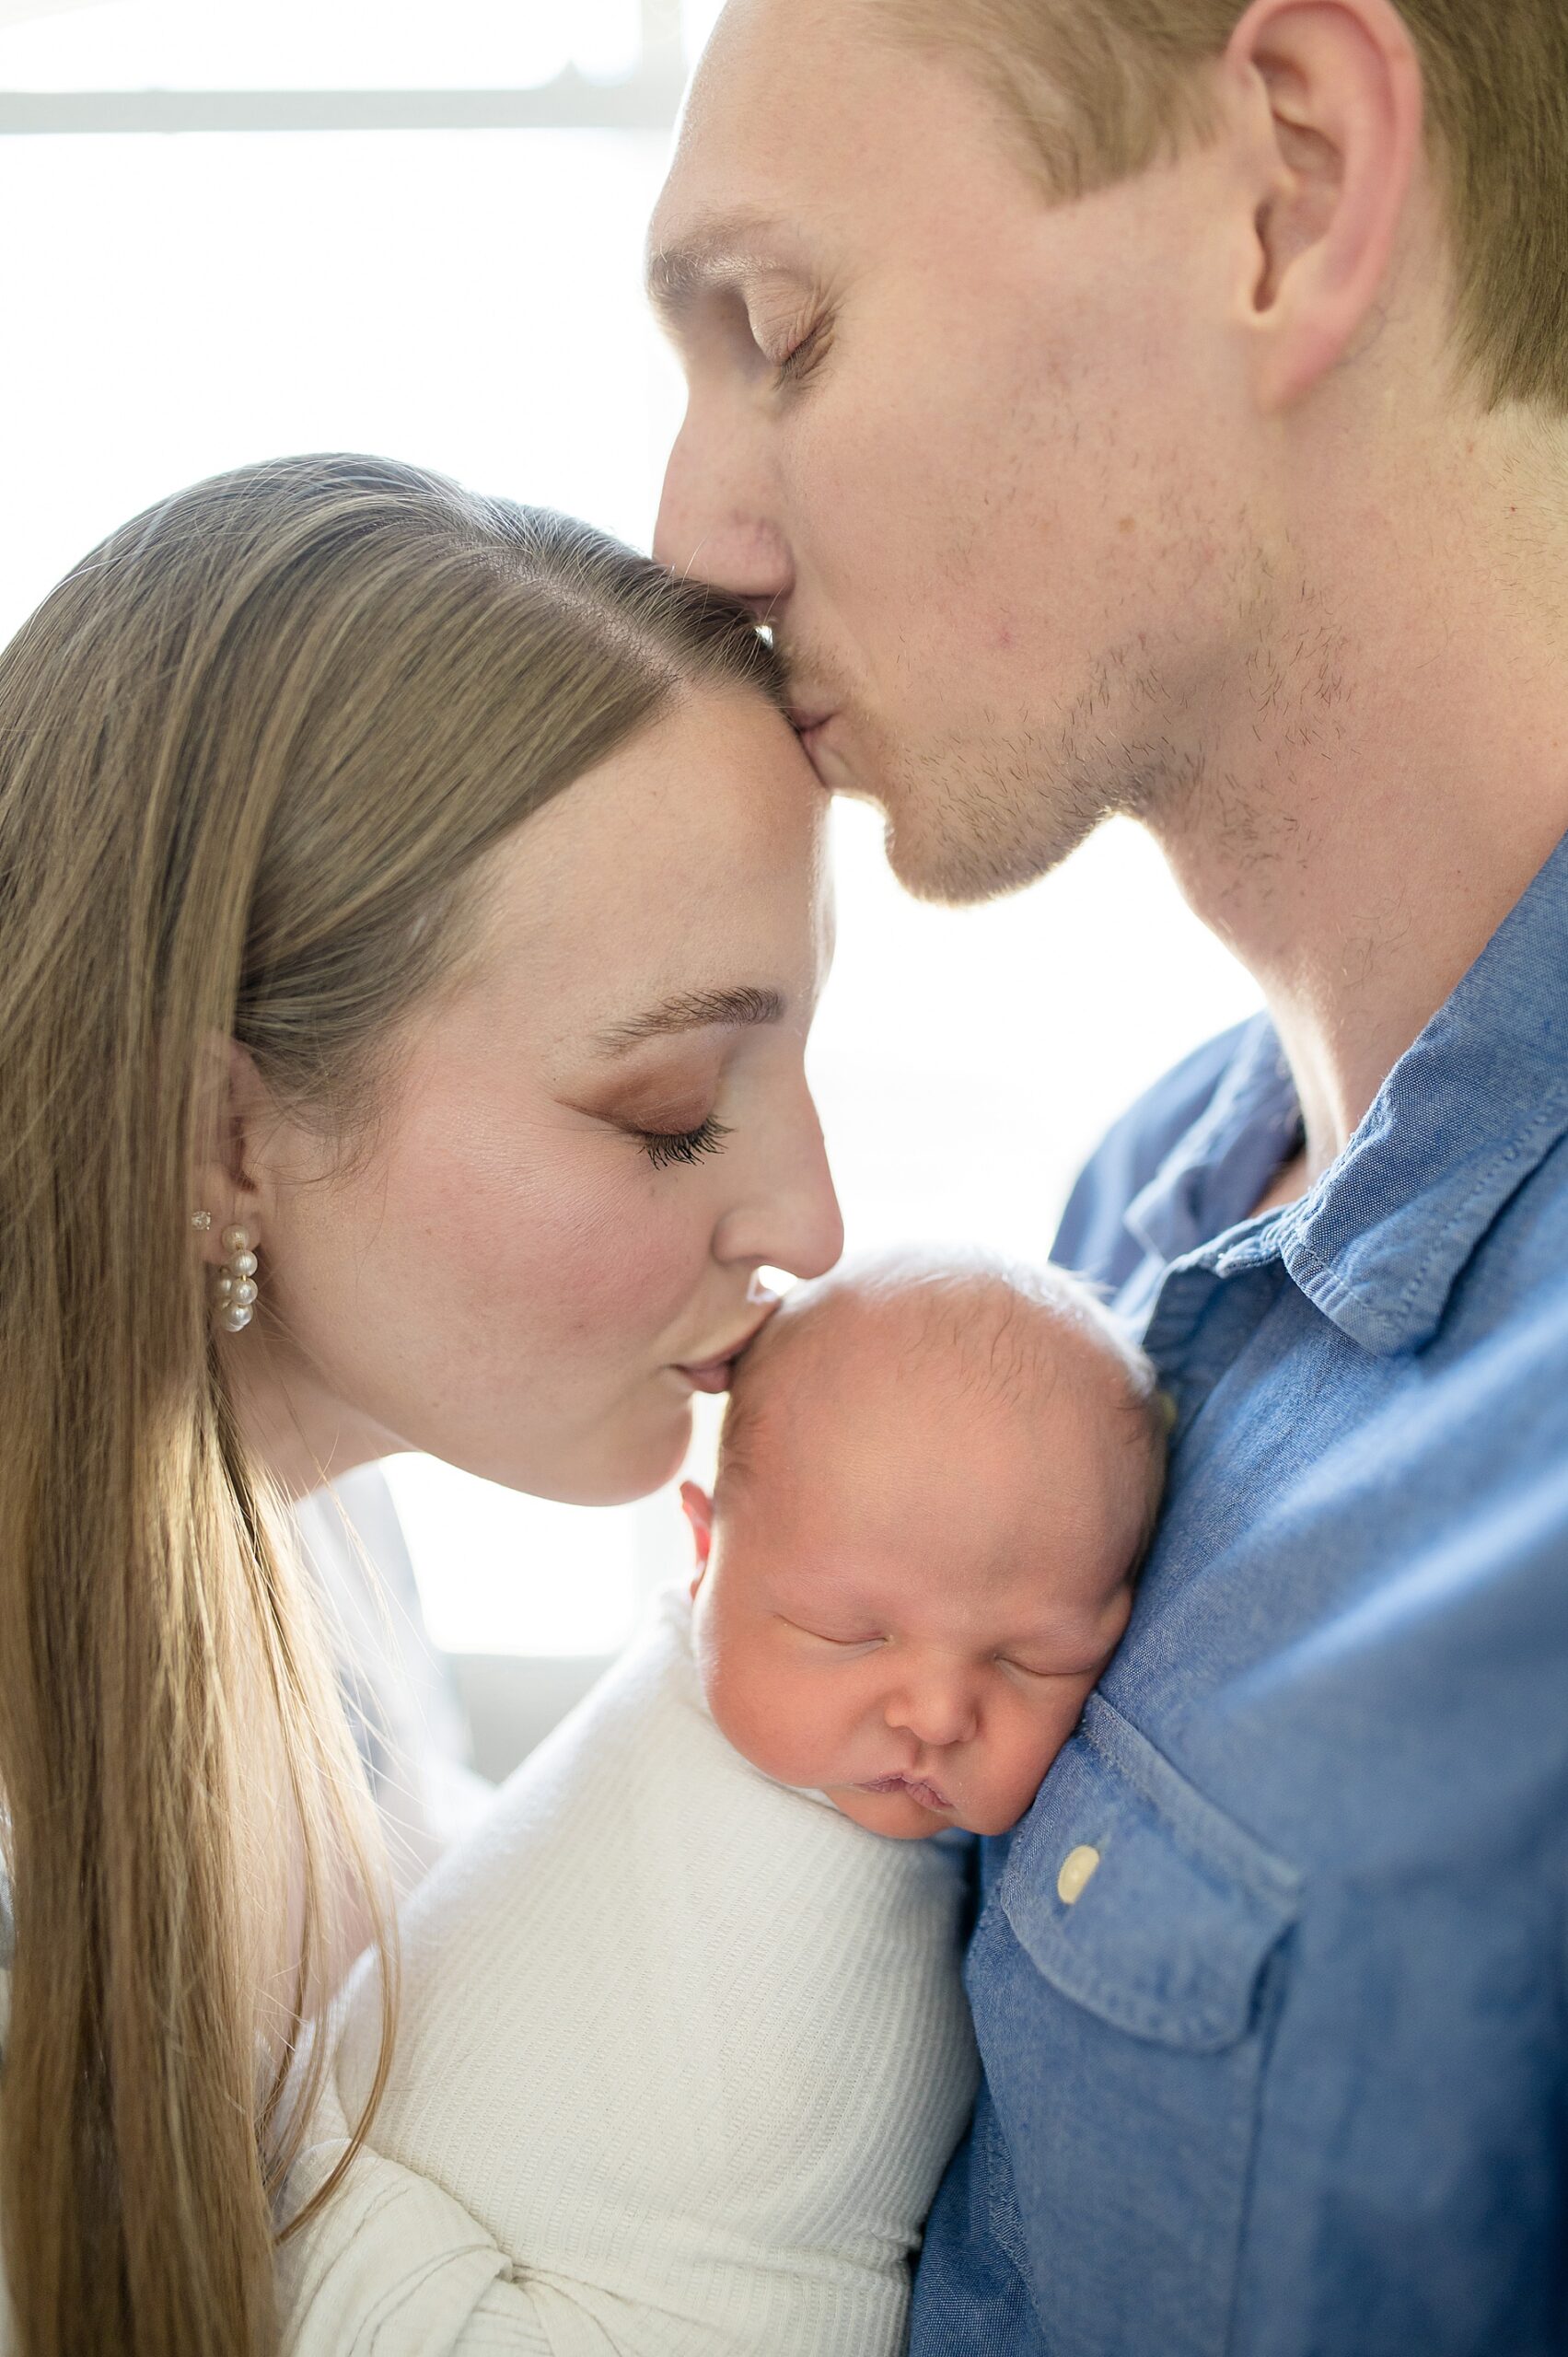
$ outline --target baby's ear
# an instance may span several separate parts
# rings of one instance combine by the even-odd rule
[[[695,1482],[688,1480],[681,1482],[679,1493],[681,1504],[692,1534],[698,1573],[691,1585],[691,1594],[694,1599],[708,1563],[712,1543],[713,1521],[713,1504],[711,1497]]]

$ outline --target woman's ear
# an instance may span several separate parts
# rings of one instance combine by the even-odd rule
[[[264,1202],[250,1166],[250,1144],[267,1108],[266,1094],[250,1052],[224,1034],[211,1033],[205,1040],[199,1085],[207,1148],[206,1159],[193,1175],[192,1209],[206,1209],[211,1222],[203,1244],[203,1256],[215,1263],[223,1257],[221,1236],[226,1225],[244,1225],[257,1247],[265,1241]]]
[[[1388,273],[1421,146],[1423,95],[1419,61],[1408,29],[1390,0],[1255,0],[1231,36],[1225,69],[1253,91],[1249,102],[1261,133],[1251,303],[1255,389],[1265,414],[1285,410],[1341,362],[1375,310]]]
[[[691,1531],[698,1570],[691,1586],[691,1596],[694,1600],[707,1567],[711,1551],[713,1530],[713,1503],[711,1497],[696,1482],[686,1480],[680,1484],[679,1495],[681,1505]]]

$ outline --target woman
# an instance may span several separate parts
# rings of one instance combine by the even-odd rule
[[[821,796],[784,717],[771,656],[743,611],[571,525],[376,459],[279,460],[202,483],[137,518],[75,568],[0,658],[0,1777],[16,1945],[0,2110],[0,2218],[17,2347],[34,2357],[87,2350],[250,2357],[273,2340],[273,2206],[315,2094],[304,2026],[365,1937],[382,1938],[382,1883],[357,1760],[280,1510],[353,1465],[413,1447],[534,1494],[592,1504],[633,1498],[671,1477],[686,1448],[692,1390],[713,1388],[767,1310],[755,1271],[830,1266],[842,1234],[801,1058],[828,948]]]

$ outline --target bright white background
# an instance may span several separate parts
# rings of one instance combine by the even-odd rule
[[[681,389],[640,301],[640,242],[668,148],[662,132],[533,130],[0,136],[0,305],[7,354],[0,382],[0,634],[9,633],[70,562],[142,504],[215,470],[282,451],[377,449],[442,469],[480,488],[575,511],[645,547]],[[853,1248],[907,1238],[963,1238],[1043,1257],[1074,1168],[1121,1107],[1187,1049],[1252,1007],[1252,985],[1184,910],[1148,840],[1120,821],[1029,894],[975,911],[917,907],[887,877],[873,815],[846,807],[836,817],[841,946],[815,1039],[813,1074]],[[621,0],[290,0],[263,10],[203,0],[119,0],[0,29],[0,89],[511,87],[547,80],[567,62],[605,79],[635,65],[636,8]],[[598,1515],[539,1504],[416,1457],[388,1466],[436,1641],[456,1651],[604,1654],[623,1640],[641,1592],[679,1560],[679,1524],[669,1498]],[[699,37],[716,6],[691,0],[685,21]]]

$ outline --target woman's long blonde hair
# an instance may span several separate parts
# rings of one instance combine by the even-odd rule
[[[286,2080],[342,1910],[366,1909],[385,1948],[379,1869],[358,1761],[276,1494],[244,1446],[213,1336],[191,1208],[212,1109],[202,1082],[214,1036],[238,1039],[278,1098],[346,1153],[373,1151],[397,1021],[461,972],[478,925],[484,853],[691,687],[779,689],[769,651],[739,606],[662,572],[589,529],[379,459],[331,455],[256,465],[199,484],[140,516],[78,563],[0,656],[0,1795],[17,1942],[0,2109],[0,2227],[15,2323],[27,2357],[255,2357],[273,2340],[273,2204],[309,2105]],[[303,1871],[303,1950],[283,1998],[258,1984],[256,1926],[282,1920]],[[259,1823],[253,1788],[273,1776],[283,1803],[275,1841]]]

